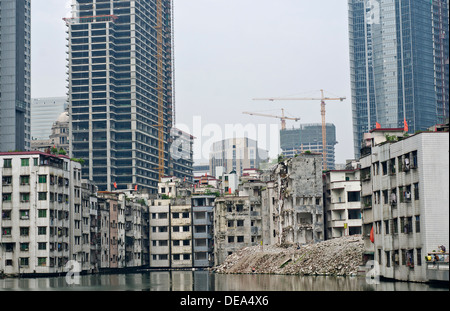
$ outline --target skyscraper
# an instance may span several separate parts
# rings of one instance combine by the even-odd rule
[[[31,95],[30,84],[31,56],[30,47],[31,33],[30,0],[1,0],[0,3],[0,151],[8,151],[12,150],[23,151],[29,150],[30,146],[30,107]]]
[[[121,189],[138,186],[140,190],[145,189],[151,192],[156,192],[158,182],[163,175],[168,173],[169,159],[170,130],[172,126],[172,12],[172,0],[136,0],[124,1],[102,0],[72,0],[72,18],[65,18],[68,28],[69,63],[68,68],[71,147],[70,153],[74,158],[84,158],[83,177],[94,181],[101,190]]]
[[[378,122],[382,128],[404,128],[405,121],[410,133],[425,129],[437,123],[443,123],[449,114],[449,73],[448,66],[449,54],[448,23],[448,0],[416,0],[412,1],[392,0],[349,0],[349,28],[354,144],[355,157],[359,158],[363,134],[374,128]]]

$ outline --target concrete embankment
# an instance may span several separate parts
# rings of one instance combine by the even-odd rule
[[[266,246],[254,246],[244,248],[228,256],[224,263],[214,268],[214,271],[218,273],[255,273],[278,274],[321,275],[335,275],[339,276],[352,275],[356,275],[362,260],[363,248],[363,242],[361,236],[349,236],[301,246],[289,246],[283,247],[278,245]]]

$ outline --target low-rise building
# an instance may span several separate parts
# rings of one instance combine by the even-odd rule
[[[361,234],[361,211],[360,194],[361,190],[360,177],[360,173],[359,169],[346,169],[342,170],[331,170],[324,173],[324,189],[325,231],[325,239],[335,238],[344,236]]]

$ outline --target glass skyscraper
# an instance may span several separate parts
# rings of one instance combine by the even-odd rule
[[[30,149],[30,129],[31,73],[31,52],[30,48],[31,40],[31,11],[30,0],[1,0],[0,3],[0,151],[26,151]]]
[[[71,145],[70,152],[72,157],[81,158],[86,162],[83,168],[83,177],[94,181],[100,190],[128,189],[137,185],[139,190],[145,189],[152,193],[156,192],[160,174],[158,169],[162,167],[159,160],[163,159],[164,168],[162,174],[169,174],[169,162],[170,130],[172,126],[172,11],[172,0],[73,0],[72,17],[65,19],[68,26],[68,45],[69,97]],[[163,149],[159,143],[163,140]]]
[[[359,158],[363,134],[376,127],[377,122],[384,128],[403,128],[406,120],[410,134],[442,122],[449,116],[449,77],[448,0],[349,0],[349,27],[353,128],[355,157]]]

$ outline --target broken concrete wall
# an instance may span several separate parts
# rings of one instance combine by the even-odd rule
[[[272,212],[272,218],[271,222],[272,230],[272,244],[276,243],[281,244],[299,244],[314,243],[323,240],[323,206],[322,193],[323,189],[322,176],[322,159],[320,154],[302,154],[296,157],[282,161],[274,168],[270,174],[270,180],[272,181],[267,183],[267,187],[262,193],[263,201],[269,203],[269,208]]]

